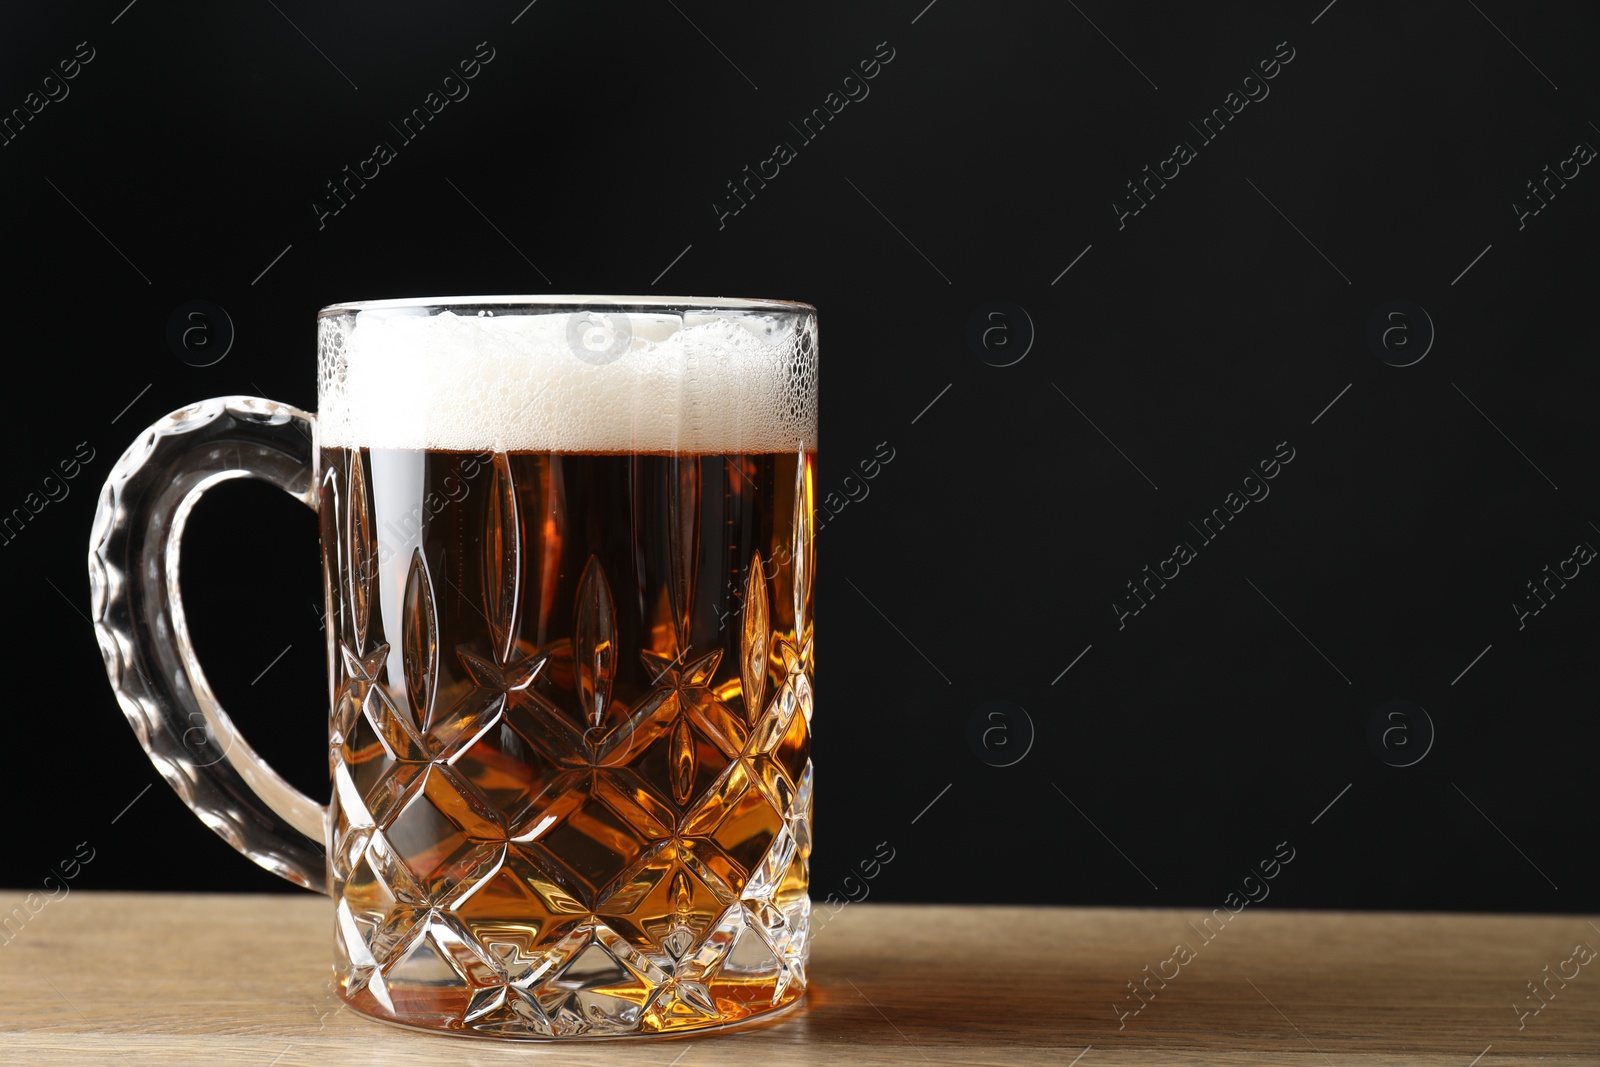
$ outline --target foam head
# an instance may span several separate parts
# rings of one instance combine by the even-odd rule
[[[487,311],[376,307],[325,313],[319,320],[319,433],[324,446],[487,451],[763,453],[815,449],[817,436],[817,361],[815,316],[807,309],[675,309],[664,306],[618,310],[608,306],[549,312],[512,308]]]

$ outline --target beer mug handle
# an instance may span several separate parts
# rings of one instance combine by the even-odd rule
[[[196,502],[209,489],[226,480],[252,476],[274,485],[316,510],[314,417],[288,405],[253,397],[233,396],[203,401],[173,412],[143,432],[118,460],[102,490],[92,532],[88,561],[95,632],[117,701],[158,772],[207,826],[257,864],[299,885],[326,893],[325,807],[300,793],[255,754],[215,697],[198,662],[187,626],[180,593],[180,548],[185,524]]]

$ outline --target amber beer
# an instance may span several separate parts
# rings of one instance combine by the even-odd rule
[[[775,433],[751,426],[749,407],[719,410],[706,393],[669,415],[672,435],[651,429],[657,398],[607,385],[602,376],[632,374],[619,364],[552,364],[548,374],[598,382],[635,415],[626,431],[639,447],[616,449],[615,429],[592,428],[593,449],[579,448],[590,422],[562,422],[550,395],[505,417],[450,417],[449,381],[434,374],[426,419],[389,418],[364,396],[353,353],[341,352],[345,417],[323,411],[318,491],[327,582],[332,701],[329,879],[337,908],[339,992],[360,1012],[430,1028],[525,1037],[665,1032],[716,1025],[784,1007],[804,992],[809,919],[812,515],[814,372],[808,388],[809,439],[782,448],[795,408],[773,414]],[[457,368],[464,413],[479,412],[489,360]],[[496,342],[492,327],[480,324],[476,350]],[[714,431],[718,421],[739,427],[738,442]],[[749,383],[725,389],[731,406]]]

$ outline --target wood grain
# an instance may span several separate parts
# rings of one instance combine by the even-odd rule
[[[341,1006],[330,988],[331,906],[322,897],[119,894],[77,891],[0,933],[0,1063],[8,1064],[250,1064],[256,1067],[339,1064],[637,1064],[652,1067],[793,1063],[1050,1065],[1088,1067],[1120,1065],[1439,1065],[1574,1064],[1600,1064],[1600,959],[1586,966],[1520,1027],[1514,1003],[1532,1006],[1525,983],[1559,969],[1580,942],[1600,949],[1600,923],[1591,918],[1326,913],[1246,909],[1208,943],[1196,931],[1202,911],[851,905],[825,925],[815,943],[810,994],[799,1009],[769,1024],[692,1038],[508,1044],[411,1032],[361,1018]],[[1180,941],[1196,953],[1135,1017],[1117,1018],[1133,1005],[1126,983],[1163,968]],[[0,917],[24,903],[22,893],[0,893]]]

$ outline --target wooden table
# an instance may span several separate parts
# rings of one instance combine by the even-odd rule
[[[1600,962],[1568,963],[1578,942],[1600,949],[1600,923],[1584,917],[1519,917],[1291,912],[1246,908],[1208,942],[1196,931],[1204,911],[851,905],[826,924],[815,942],[811,989],[802,1009],[764,1026],[686,1039],[571,1043],[500,1043],[410,1032],[366,1020],[343,1008],[330,991],[331,906],[320,897],[120,894],[73,891],[0,935],[0,1064],[250,1064],[256,1067],[363,1064],[636,1064],[654,1066],[811,1064],[1184,1065],[1472,1065],[1600,1063]],[[1534,1007],[1525,982],[1576,969],[1570,981],[1550,977],[1545,1008],[1520,1020],[1513,1004]],[[1128,984],[1158,971],[1175,977],[1149,980],[1148,1004],[1136,1016]],[[23,904],[22,893],[0,891],[0,916]],[[1190,944],[1194,957],[1181,965],[1172,956],[1177,942]]]

